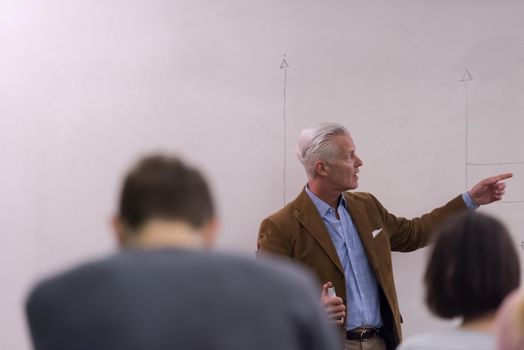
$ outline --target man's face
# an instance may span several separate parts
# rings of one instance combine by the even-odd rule
[[[358,176],[359,168],[363,163],[359,157],[355,153],[356,148],[351,137],[348,135],[337,135],[331,139],[338,149],[333,159],[326,162],[326,171],[327,169],[326,181],[330,184],[333,189],[341,192],[358,188]]]

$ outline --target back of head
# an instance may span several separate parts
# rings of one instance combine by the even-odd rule
[[[187,165],[176,157],[164,155],[152,155],[144,158],[126,175],[120,195],[118,216],[127,229],[133,232],[139,231],[148,222],[155,219],[166,220],[175,220],[183,222],[196,229],[200,228],[214,218],[215,213],[212,197],[208,186],[202,175],[195,169]]]
[[[438,316],[445,318],[461,317],[468,320],[487,315],[496,311],[505,297],[520,284],[520,268],[517,252],[513,242],[506,228],[496,219],[482,214],[468,213],[451,219],[443,225],[437,234],[436,241],[429,259],[425,275],[426,293],[426,301],[430,310]]]
[[[303,165],[309,179],[313,179],[316,175],[314,167],[315,162],[319,160],[329,160],[335,156],[337,152],[336,145],[329,141],[333,136],[344,135],[349,135],[349,132],[343,125],[335,123],[322,123],[303,130],[300,135],[297,146],[296,153],[299,160]]]

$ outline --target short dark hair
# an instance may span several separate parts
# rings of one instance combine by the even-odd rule
[[[119,204],[119,216],[126,226],[134,230],[138,229],[150,219],[182,220],[197,229],[211,220],[214,216],[214,207],[212,197],[208,185],[199,171],[185,164],[178,157],[157,154],[146,157],[139,161],[137,165],[131,169],[125,178],[121,192]]]
[[[496,310],[507,295],[520,284],[520,266],[516,247],[505,226],[495,218],[483,214],[469,213],[452,218],[445,223],[436,234],[437,238],[429,259],[424,278],[426,289],[426,302],[429,308],[434,314],[443,318],[463,317],[465,319],[471,319],[485,315]]]

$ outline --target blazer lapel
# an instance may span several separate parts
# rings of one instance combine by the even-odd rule
[[[317,209],[305,191],[303,190],[292,205],[298,210],[297,217],[298,220],[308,232],[312,235],[322,248],[336,267],[344,274],[344,270],[330,236]]]
[[[374,239],[372,233],[373,228],[369,220],[369,217],[362,204],[353,198],[350,193],[346,192],[344,195],[346,201],[347,209],[356,228],[365,250],[369,263],[377,275],[379,271],[374,246]]]

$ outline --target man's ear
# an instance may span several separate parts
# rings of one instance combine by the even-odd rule
[[[202,232],[204,240],[204,245],[206,249],[209,249],[215,247],[216,237],[219,230],[220,224],[219,220],[217,218],[213,218],[207,223],[206,223],[202,229]]]
[[[114,215],[111,220],[111,224],[113,231],[114,236],[119,246],[122,247],[127,244],[126,243],[126,234],[125,225],[121,219],[118,215]]]
[[[325,161],[319,160],[315,162],[314,168],[317,175],[318,176],[326,176],[327,174],[327,164]]]

